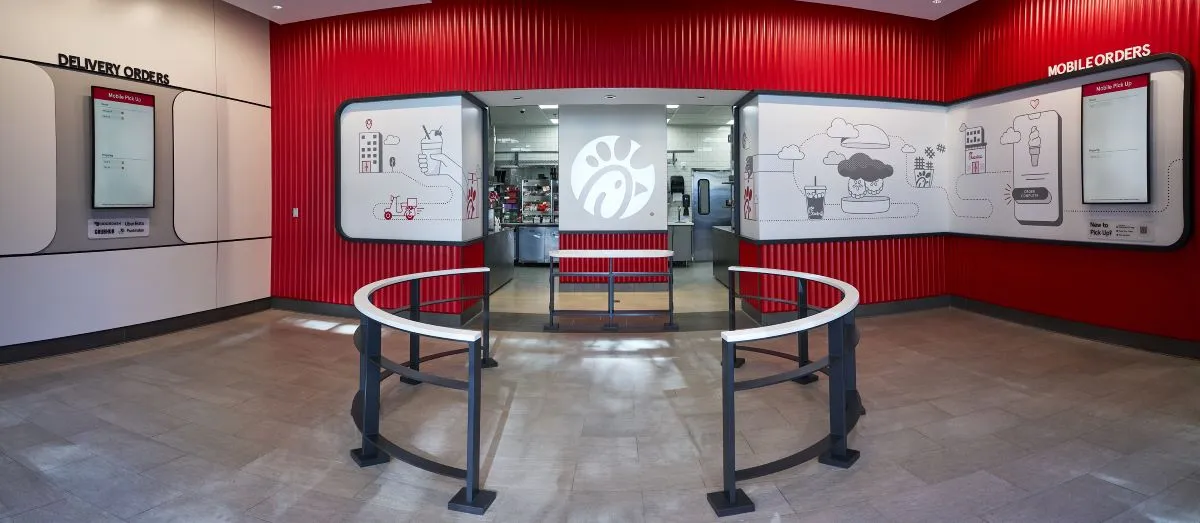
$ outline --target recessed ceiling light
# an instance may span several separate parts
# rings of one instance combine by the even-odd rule
[[[735,123],[734,120],[730,119],[725,125],[733,125]]]
[[[556,125],[559,123],[559,119],[557,118],[550,118],[550,122],[554,125]]]
[[[935,4],[941,4],[942,2],[942,0],[932,0],[932,3]]]
[[[557,104],[550,104],[548,105],[539,105],[539,108],[543,110],[555,109],[559,108]]]
[[[281,5],[272,5],[272,8],[276,10],[280,10],[284,7]]]
[[[668,109],[678,109],[680,106],[677,104],[669,104],[665,106]]]
[[[616,95],[612,94],[606,94],[604,97],[605,99],[610,100],[615,99],[616,97]]]

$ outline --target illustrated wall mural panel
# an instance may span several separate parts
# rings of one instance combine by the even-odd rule
[[[1159,60],[981,98],[949,106],[761,94],[740,110],[742,132],[743,235],[754,240],[795,240],[883,236],[947,232],[983,236],[1170,248],[1185,239],[1187,228],[1184,148],[1185,76],[1177,61]],[[1146,73],[1150,73],[1150,203],[1084,204],[1082,193],[1082,85]]]
[[[458,96],[352,102],[339,112],[338,161],[338,228],[346,238],[360,240],[461,242],[477,238],[481,235],[482,131],[482,110]]]

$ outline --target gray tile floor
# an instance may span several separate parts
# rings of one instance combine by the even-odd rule
[[[596,335],[495,332],[494,348],[502,367],[484,373],[483,484],[500,495],[485,518],[449,513],[444,504],[461,485],[396,462],[361,470],[347,459],[358,438],[347,412],[358,383],[349,321],[269,311],[214,325],[95,351],[0,367],[0,519],[16,522],[171,521],[304,521],[691,522],[715,520],[703,496],[718,487],[720,472],[718,332]],[[1200,363],[1075,339],[948,309],[861,320],[860,386],[868,411],[851,440],[863,459],[846,471],[811,463],[742,485],[758,506],[758,512],[730,520],[773,522],[1200,522]],[[771,461],[820,438],[827,430],[825,381],[806,387],[790,383],[738,394],[739,430],[736,449],[740,467]],[[462,464],[466,420],[462,393],[387,381],[383,390],[383,433],[446,462]],[[785,363],[749,353],[744,377],[777,372]],[[462,377],[461,358],[429,364],[425,370]],[[401,358],[405,337],[389,335],[384,349]],[[791,351],[792,338],[764,346]],[[428,352],[451,348],[429,342]]]

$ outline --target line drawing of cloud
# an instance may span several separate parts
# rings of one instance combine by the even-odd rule
[[[964,132],[967,130],[967,126],[964,121],[964,123],[961,123],[959,128],[959,132]]]
[[[909,144],[905,144],[901,149],[901,152],[911,154],[916,152],[916,148]]]
[[[828,165],[838,165],[841,161],[847,160],[845,156],[835,151],[829,151],[822,160],[823,164]]]
[[[890,147],[890,140],[886,133],[880,128],[876,126],[868,124],[862,124],[853,126],[858,136],[851,138],[842,138],[841,143],[842,147],[857,149],[885,149]]]
[[[385,145],[398,145],[400,142],[399,136],[391,135],[387,135],[382,143]]]
[[[1001,144],[1014,144],[1019,142],[1022,137],[1021,133],[1014,128],[1010,127],[1005,130],[1001,136],[1000,140]]]
[[[805,158],[804,153],[799,149],[798,145],[792,144],[786,146],[778,153],[778,157],[783,160],[801,160]]]
[[[855,126],[850,124],[844,119],[839,117],[834,119],[826,132],[827,135],[833,138],[839,138],[843,139],[852,138],[857,138],[859,135],[859,131]]]
[[[892,166],[886,164],[880,160],[874,159],[863,153],[855,153],[848,159],[842,162],[838,166],[838,171],[841,176],[853,179],[861,179],[867,181],[874,181],[889,177],[893,174],[894,170]]]

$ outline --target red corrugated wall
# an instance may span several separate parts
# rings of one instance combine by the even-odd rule
[[[273,296],[346,304],[357,287],[378,278],[416,271],[454,267],[470,258],[460,247],[356,244],[340,240],[333,227],[333,116],[338,104],[346,98],[455,90],[616,87],[772,89],[939,100],[943,98],[941,36],[935,22],[789,0],[684,0],[580,2],[541,0],[438,0],[433,4],[364,13],[271,27],[273,118]],[[914,268],[936,263],[941,252],[933,248],[903,259]],[[890,293],[888,299],[903,299],[942,291],[941,280],[930,280],[913,294]],[[440,295],[457,292],[462,286],[445,282],[432,291]],[[925,242],[902,240],[907,253],[924,249]],[[803,259],[779,259],[780,263],[800,263],[790,268],[811,269]],[[888,278],[882,266],[872,276],[879,280]],[[300,218],[291,218],[291,208],[300,208]]]
[[[658,250],[667,249],[668,243],[667,232],[660,233],[560,233],[559,242],[560,249],[641,249]],[[668,262],[663,258],[614,259],[614,270],[621,272],[666,272]],[[559,269],[564,272],[606,272],[608,268],[608,259],[563,259]],[[615,282],[626,283],[667,282],[665,277],[618,277]],[[605,283],[608,279],[595,277],[563,277],[561,281],[565,283]]]
[[[1037,313],[1104,326],[1183,339],[1200,341],[1200,247],[1194,240],[1177,252],[1156,253],[954,237],[948,240],[948,289],[951,294]],[[1178,53],[1196,65],[1200,60],[1200,1],[1184,0],[985,0],[964,8],[939,22],[947,34],[948,64],[946,78],[946,96],[956,98],[1046,77],[1049,65],[1149,42],[1153,53]]]

